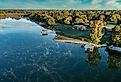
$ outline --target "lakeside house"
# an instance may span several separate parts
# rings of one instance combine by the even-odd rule
[[[104,26],[103,25],[104,29],[106,35],[107,34],[111,35],[112,34],[112,30],[113,28],[112,27]]]
[[[87,30],[86,26],[82,25],[74,25],[72,29],[79,30],[83,30],[81,31]]]

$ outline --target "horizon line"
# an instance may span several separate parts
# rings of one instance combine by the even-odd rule
[[[0,8],[0,10],[121,10],[121,9],[82,9],[70,8]]]

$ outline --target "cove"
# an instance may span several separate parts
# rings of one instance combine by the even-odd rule
[[[17,20],[9,18],[5,18],[7,19],[1,19],[0,22],[0,82],[92,82],[99,81],[97,82],[116,81],[120,81],[121,69],[120,70],[121,64],[121,57],[114,54],[111,54],[105,51],[105,48],[101,48],[94,50],[96,51],[92,54],[88,54],[84,52],[84,48],[80,47],[82,46],[78,44],[65,43],[61,42],[57,42],[53,40],[57,34],[51,30],[48,29],[49,33],[47,36],[43,36],[42,37],[41,32],[44,28],[40,26],[33,22],[29,21],[25,19],[21,19]]]

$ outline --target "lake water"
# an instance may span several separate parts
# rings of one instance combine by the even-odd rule
[[[9,18],[5,19],[1,19],[0,22],[0,82],[107,82],[105,81],[112,82],[120,82],[121,80],[121,71],[120,66],[121,68],[121,57],[116,55],[117,54],[108,54],[105,50],[105,48],[96,49],[93,53],[94,54],[90,54],[84,53],[84,48],[80,47],[82,46],[78,44],[65,43],[59,42],[54,41],[53,39],[56,35],[54,31],[49,30],[49,35],[45,36],[42,36],[41,33],[42,29],[44,29],[44,28],[32,22],[28,21],[25,19],[16,20],[14,19]]]

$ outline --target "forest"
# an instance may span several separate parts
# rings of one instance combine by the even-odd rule
[[[17,18],[21,17],[26,18],[29,20],[33,21],[39,24],[41,22],[46,24],[46,26],[53,26],[58,24],[62,24],[71,26],[78,25],[82,25],[86,27],[86,28],[90,30],[89,37],[89,38],[92,43],[99,44],[104,41],[101,39],[104,38],[105,38],[105,43],[109,45],[112,44],[116,46],[121,46],[121,11],[119,10],[0,10],[0,18],[9,17]],[[108,27],[106,28],[111,29],[111,32],[107,34],[105,32],[105,27]],[[108,36],[111,39],[109,40],[104,37]],[[83,32],[82,30],[81,32]]]

